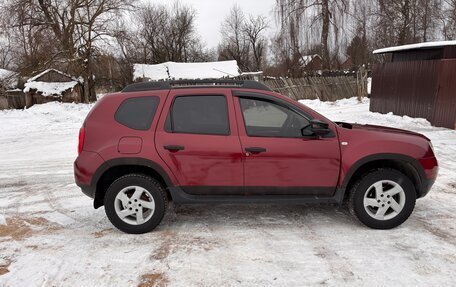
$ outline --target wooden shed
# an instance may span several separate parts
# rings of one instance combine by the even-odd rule
[[[430,121],[432,125],[456,129],[456,41],[444,41],[440,42],[431,42],[393,47],[376,50],[373,54],[384,55],[385,62],[374,65],[372,73],[372,85],[370,110],[374,112],[387,113],[391,112],[397,115],[407,115],[413,117],[425,118]]]
[[[24,90],[26,101],[26,106],[29,107],[35,104],[40,104],[53,101],[68,102],[75,102],[77,103],[82,102],[83,94],[83,86],[78,79],[55,69],[49,69],[27,80],[24,86]]]
[[[20,108],[24,108],[25,104],[23,105],[21,100],[25,101],[23,93],[21,97],[22,91],[17,89],[18,84],[19,80],[19,74],[13,71],[8,70],[0,68],[0,109]]]
[[[299,63],[304,71],[321,71],[322,69],[322,60],[321,56],[317,54],[312,54],[314,55],[304,55],[299,59]]]

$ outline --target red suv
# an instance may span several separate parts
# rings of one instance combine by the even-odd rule
[[[430,140],[418,133],[385,127],[334,122],[301,104],[274,92],[261,83],[250,81],[222,80],[218,81],[179,81],[138,83],[127,86],[122,92],[104,96],[94,107],[88,115],[79,133],[79,155],[74,164],[76,182],[83,192],[94,199],[94,208],[105,206],[106,214],[114,226],[127,233],[143,233],[153,230],[162,220],[170,200],[177,204],[208,203],[270,203],[274,204],[341,203],[347,201],[351,211],[363,223],[371,228],[386,229],[396,227],[405,221],[413,211],[416,199],[426,195],[436,179],[438,167]]]

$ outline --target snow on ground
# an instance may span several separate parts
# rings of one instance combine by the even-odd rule
[[[51,103],[34,106],[27,110],[0,111],[0,286],[138,286],[252,286],[355,285],[389,285],[446,286],[453,285],[456,266],[456,236],[454,207],[456,203],[456,131],[432,127],[424,120],[368,112],[368,101],[358,104],[354,98],[331,103],[312,101],[302,102],[332,119],[384,125],[408,129],[423,133],[433,141],[441,167],[439,178],[428,196],[417,201],[416,209],[408,221],[396,229],[383,231],[369,229],[361,225],[344,209],[331,206],[287,206],[259,205],[178,207],[171,210],[156,231],[141,235],[126,235],[114,229],[106,218],[103,209],[94,210],[90,199],[83,195],[73,181],[72,164],[76,154],[78,129],[91,106],[82,104],[67,104]]]

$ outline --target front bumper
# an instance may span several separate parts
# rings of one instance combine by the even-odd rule
[[[438,175],[438,164],[437,160],[435,156],[424,158],[418,160],[423,172],[424,173],[420,174],[421,178],[421,192],[420,192],[418,197],[420,198],[426,196],[429,192],[436,180]]]
[[[422,182],[422,184],[421,193],[420,193],[418,198],[421,198],[427,195],[431,189],[436,180],[436,178],[432,179],[424,179]]]

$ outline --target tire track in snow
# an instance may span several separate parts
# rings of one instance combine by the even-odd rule
[[[13,216],[19,214],[19,209],[21,205],[22,201],[21,199],[27,195],[27,190],[29,187],[27,183],[23,181],[19,181],[15,182],[10,182],[5,184],[1,184],[0,190],[0,198],[3,202],[8,199],[9,203],[3,206],[3,204],[0,206],[3,214],[10,216]]]
[[[313,245],[314,252],[317,256],[322,258],[327,265],[332,276],[332,277],[320,283],[324,285],[330,284],[334,284],[330,282],[334,280],[337,282],[353,283],[359,279],[352,270],[354,269],[349,260],[338,253],[338,249],[331,242],[326,239],[327,235],[320,234],[314,227],[315,225],[312,221],[312,213],[324,211],[325,214],[317,214],[317,216],[326,216],[326,213],[331,212],[336,213],[336,210],[330,211],[326,209],[317,208],[313,209],[308,207],[304,209],[303,219],[301,223],[309,232],[308,238],[310,243]],[[342,215],[348,219],[349,213]],[[305,219],[307,219],[310,218],[309,224]],[[337,212],[340,218],[341,213]]]

